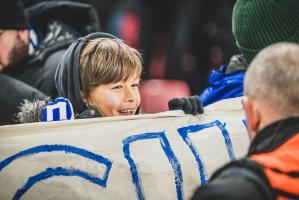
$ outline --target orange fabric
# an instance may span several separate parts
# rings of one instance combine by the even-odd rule
[[[292,200],[292,199],[280,196],[276,199],[279,200]]]
[[[288,141],[272,152],[268,153],[259,154],[251,156],[251,160],[252,159],[264,166],[271,168],[278,169],[283,172],[299,172],[299,134],[298,134],[289,139]]]
[[[292,137],[286,142],[282,145],[273,151],[268,153],[259,154],[251,156],[251,159],[255,161],[265,167],[264,171],[272,188],[292,194],[299,195],[299,178],[292,177],[287,175],[286,173],[291,172],[299,172],[299,133]],[[277,200],[288,200],[288,198],[282,196],[278,196]],[[273,170],[274,169],[279,170],[280,173]]]
[[[265,174],[266,174],[270,183],[273,188],[290,193],[294,194],[299,195],[299,178],[294,178],[289,176],[285,174],[278,173],[270,169],[266,168],[265,170]]]

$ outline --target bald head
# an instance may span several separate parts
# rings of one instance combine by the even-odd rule
[[[250,65],[246,74],[244,84],[245,95],[249,98],[262,102],[270,109],[274,109],[276,113],[282,117],[299,116],[299,45],[288,43],[277,43],[262,50],[254,59]]]

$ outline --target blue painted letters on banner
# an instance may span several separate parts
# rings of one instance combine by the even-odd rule
[[[183,200],[182,187],[183,180],[182,176],[182,172],[181,167],[176,157],[173,152],[167,139],[164,133],[165,132],[158,132],[156,133],[148,133],[137,135],[131,136],[123,140],[123,150],[125,158],[127,159],[131,170],[133,183],[135,184],[136,190],[138,197],[139,200],[143,200],[144,196],[142,191],[142,187],[140,184],[137,167],[134,161],[131,156],[130,151],[130,146],[133,142],[143,140],[156,139],[156,138],[160,140],[160,143],[168,159],[171,164],[174,171],[175,181],[177,196],[178,200]]]
[[[229,156],[231,160],[235,160],[236,159],[231,141],[228,132],[225,127],[225,123],[224,126],[220,121],[216,120],[216,121],[210,123],[198,125],[193,125],[186,127],[179,128],[178,131],[181,136],[186,144],[187,144],[195,158],[197,163],[200,177],[200,181],[202,185],[206,184],[207,183],[207,179],[204,174],[204,167],[199,154],[197,150],[192,142],[188,136],[188,134],[195,134],[200,133],[201,130],[213,127],[215,126],[219,128],[221,132],[225,142]]]

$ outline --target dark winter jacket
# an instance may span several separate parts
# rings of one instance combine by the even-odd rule
[[[244,159],[230,163],[215,173],[207,185],[199,188],[195,193],[192,200],[201,200],[228,199],[232,200],[236,199],[259,200],[282,199],[299,199],[299,182],[298,178],[299,170],[299,162],[298,158],[299,148],[299,117],[293,117],[276,122],[271,124],[259,132],[252,142],[249,151],[248,156]]]
[[[18,106],[20,106],[20,103],[25,99],[45,99],[46,97],[43,93],[27,84],[18,80],[8,76],[0,73],[0,83],[1,87],[0,92],[0,112],[1,110],[0,119],[0,125],[12,124],[17,123],[16,117],[15,116],[19,110],[18,111]]]
[[[6,114],[1,116],[0,121],[0,125],[16,123],[14,119],[17,108],[24,99],[33,100],[33,98],[45,98],[45,95],[56,97],[57,93],[54,80],[56,69],[60,60],[67,48],[77,37],[85,35],[89,33],[99,31],[99,26],[98,17],[95,9],[91,5],[68,1],[47,1],[33,6],[25,10],[28,14],[31,25],[37,34],[39,39],[38,47],[34,54],[29,56],[17,65],[10,67],[5,73],[9,76],[0,76],[0,85],[5,86],[6,90],[0,89],[0,95],[1,101],[0,108],[1,112]],[[12,81],[16,79],[20,81]]]
[[[82,50],[84,46],[87,41],[93,38],[98,38],[102,37],[115,38],[115,36],[106,33],[96,32],[98,33],[93,33],[84,37],[80,38],[73,43],[71,45],[67,50],[61,61],[58,66],[55,77],[55,82],[58,93],[58,95],[69,99],[74,108],[74,112],[80,114],[87,109],[86,105],[83,101],[80,94],[80,55]]]
[[[92,108],[87,108],[86,110],[79,114],[76,118],[78,119],[82,119],[95,118],[103,117],[96,109]]]

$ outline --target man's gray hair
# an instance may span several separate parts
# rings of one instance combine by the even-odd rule
[[[260,100],[272,107],[278,112],[286,116],[299,116],[299,45],[290,43],[277,43],[262,50],[253,60],[247,70],[244,83],[244,94],[250,98]]]

